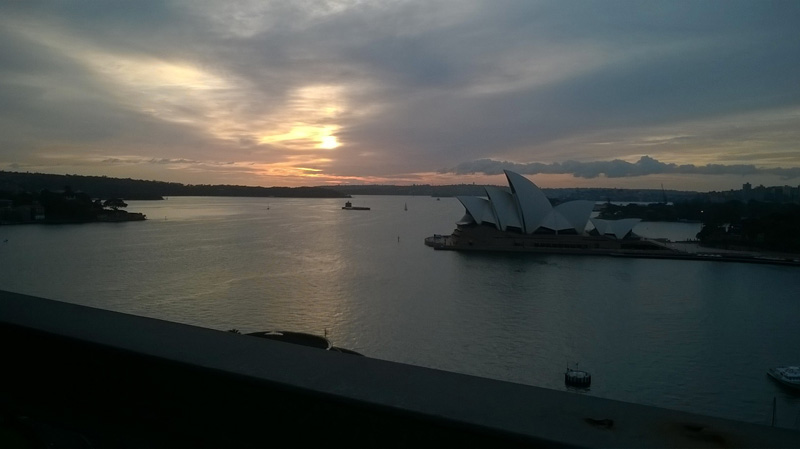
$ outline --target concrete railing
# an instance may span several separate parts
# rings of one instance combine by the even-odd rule
[[[7,292],[0,292],[0,337],[3,365],[0,381],[4,434],[51,446],[88,447],[440,447],[800,447],[800,432],[703,416],[401,364],[103,310]]]

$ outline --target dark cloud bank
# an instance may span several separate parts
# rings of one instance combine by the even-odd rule
[[[488,159],[482,159],[463,163],[451,168],[439,170],[439,173],[470,174],[481,173],[487,175],[495,175],[502,174],[505,168],[523,174],[569,174],[581,178],[595,178],[601,176],[612,178],[643,176],[657,174],[725,175],[748,175],[763,174],[776,175],[786,180],[800,178],[800,168],[758,168],[753,165],[729,165],[709,164],[700,166],[691,164],[679,165],[672,163],[664,163],[648,156],[642,156],[637,162],[633,163],[620,160],[586,162],[570,161],[549,164],[537,163],[524,164]]]

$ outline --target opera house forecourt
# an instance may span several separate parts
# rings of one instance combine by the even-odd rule
[[[553,206],[543,192],[532,182],[518,173],[504,170],[509,185],[508,189],[490,186],[485,187],[485,197],[463,196],[457,197],[465,208],[465,215],[456,223],[457,227],[451,235],[434,235],[425,239],[425,244],[439,250],[478,251],[506,251],[658,258],[706,260],[779,264],[800,266],[799,258],[777,258],[751,252],[709,251],[689,251],[663,241],[644,238],[634,234],[633,227],[642,220],[635,218],[608,220],[591,217],[596,202],[584,200],[569,201]]]

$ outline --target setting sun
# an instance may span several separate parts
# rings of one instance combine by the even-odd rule
[[[326,149],[332,149],[336,148],[341,145],[340,144],[335,136],[325,136],[324,138],[323,136],[321,143],[320,142],[320,147]]]

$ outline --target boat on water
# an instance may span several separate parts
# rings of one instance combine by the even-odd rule
[[[261,331],[257,332],[243,334],[272,340],[279,341],[328,350],[332,347],[331,342],[325,337],[307,333],[288,331]]]
[[[800,366],[785,366],[783,367],[778,367],[770,368],[766,373],[781,383],[788,386],[800,389]]]
[[[327,337],[308,333],[292,331],[260,331],[243,334],[245,335],[300,345],[322,349],[335,352],[339,352],[356,355],[364,355],[349,349],[334,346]]]
[[[572,369],[568,367],[565,373],[565,385],[569,387],[578,388],[589,388],[591,384],[591,374],[586,371],[576,369]]]
[[[341,208],[344,210],[370,210],[370,207],[355,206],[354,207],[350,201],[348,201],[344,204],[346,205]]]

